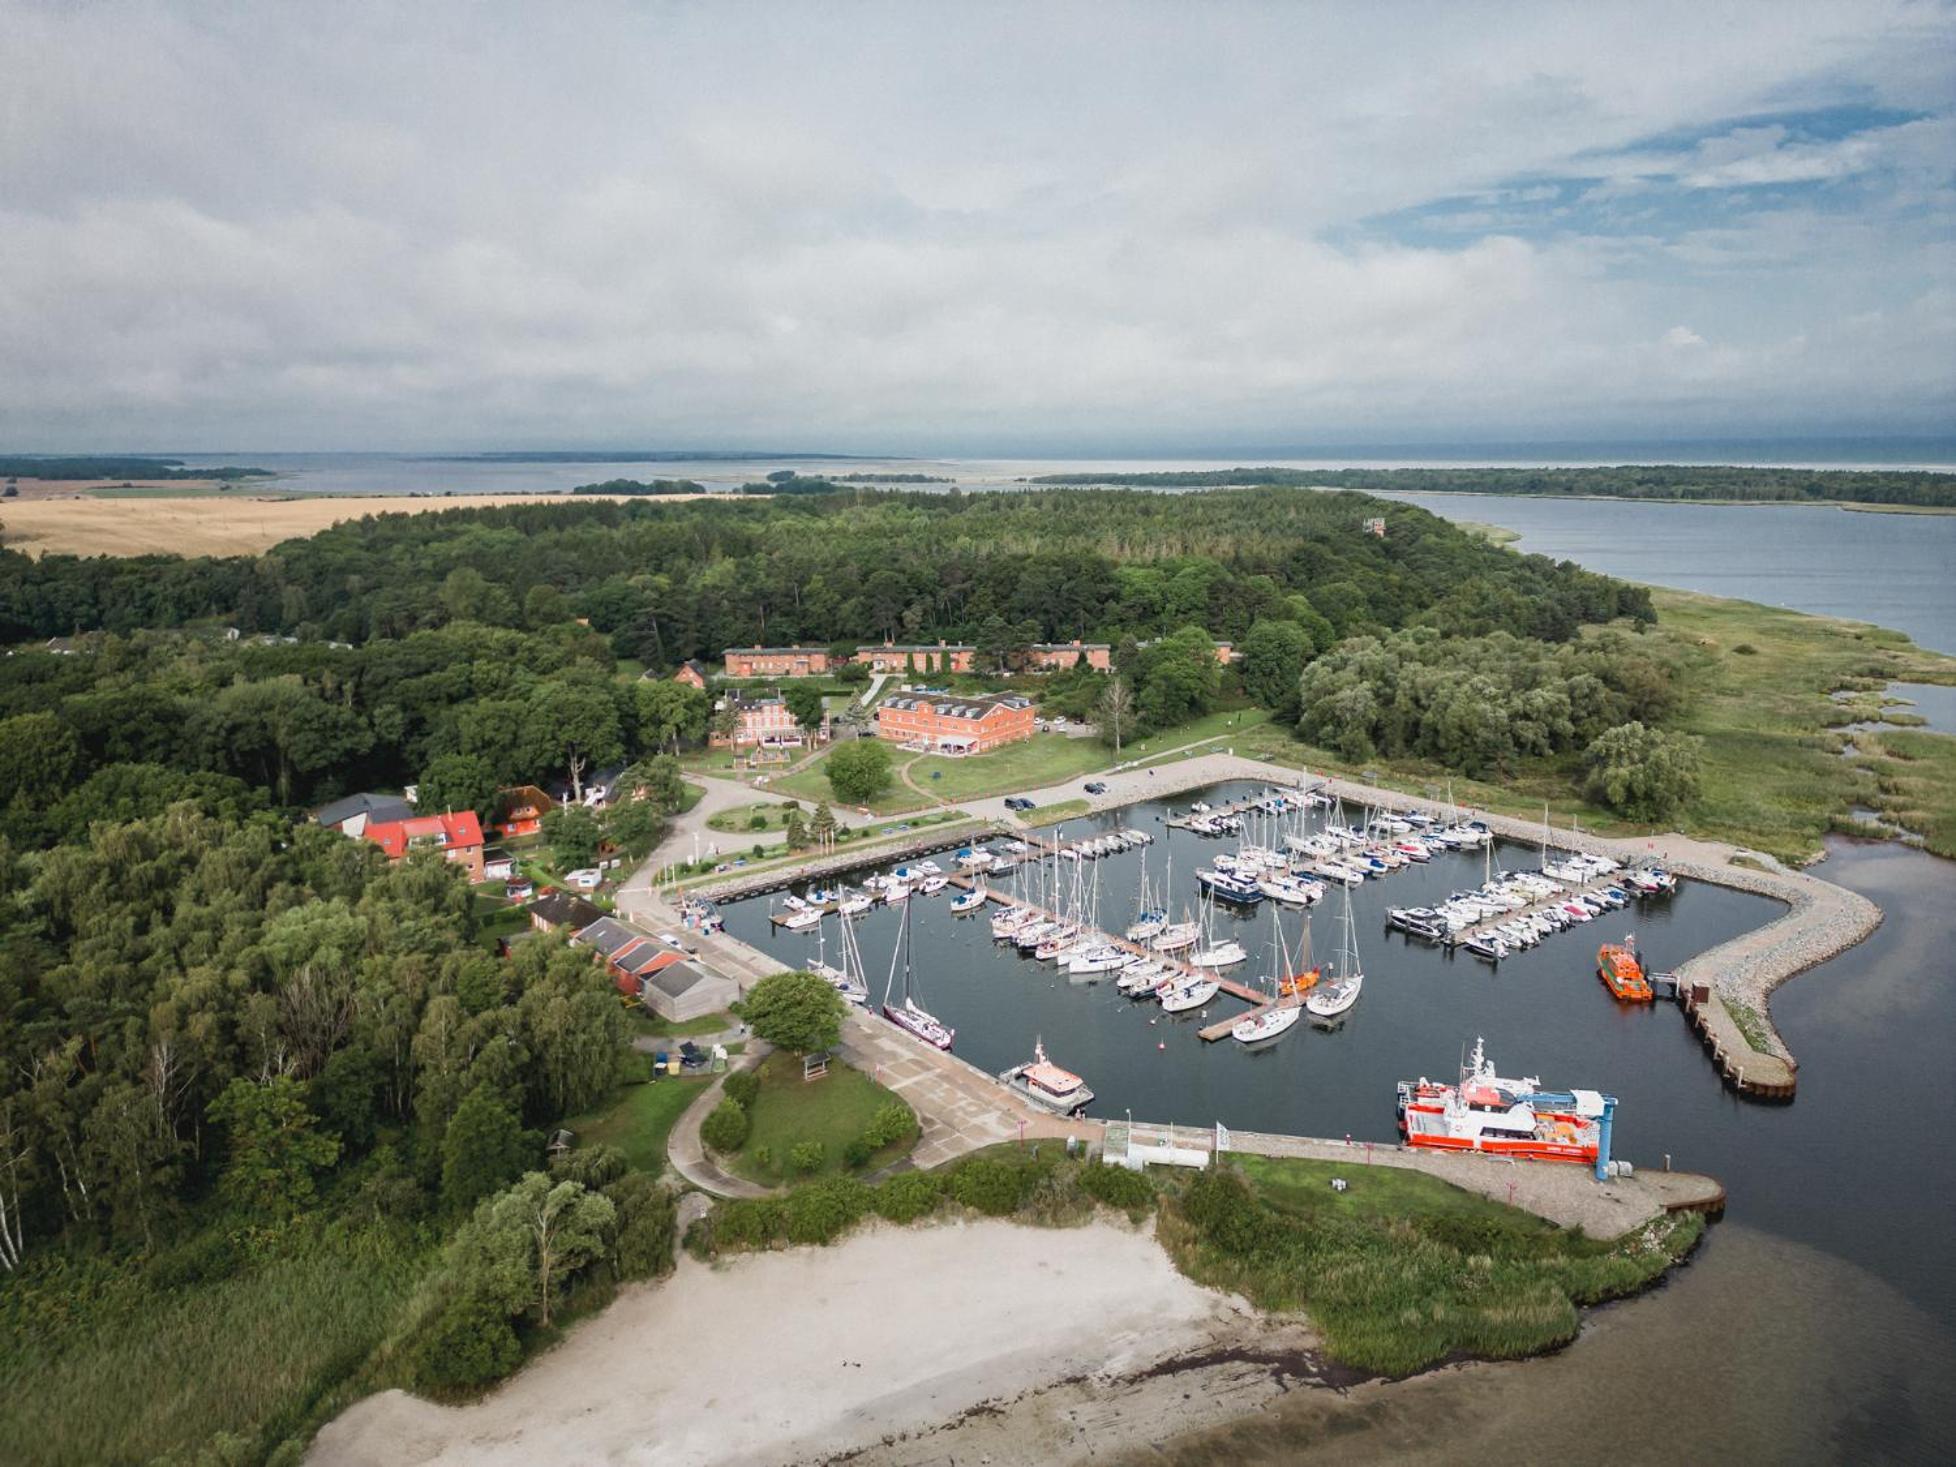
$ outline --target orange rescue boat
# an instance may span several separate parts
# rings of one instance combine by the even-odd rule
[[[1605,944],[1598,949],[1597,968],[1600,978],[1619,1001],[1645,1003],[1653,1001],[1654,993],[1635,950],[1634,939],[1626,939],[1625,945]]]

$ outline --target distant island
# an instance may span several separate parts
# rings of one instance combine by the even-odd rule
[[[859,473],[834,476],[840,482],[862,484],[947,484],[957,482],[949,477],[915,473]]]
[[[0,457],[0,477],[41,479],[49,481],[136,480],[162,481],[209,480],[232,481],[275,477],[274,471],[253,467],[227,466],[208,468],[186,468],[181,459],[134,456],[95,456],[47,457],[14,455]]]
[[[1044,485],[1099,485],[1148,488],[1195,488],[1274,485],[1325,487],[1371,491],[1626,498],[1681,501],[1834,502],[1892,505],[1919,508],[1956,508],[1956,474],[1893,470],[1826,470],[1744,466],[1624,465],[1611,467],[1511,468],[1302,469],[1270,467],[1131,473],[1070,473],[1039,476],[1025,482]]]
[[[697,481],[682,479],[657,479],[649,481],[615,479],[607,481],[576,486],[569,492],[574,495],[646,496],[707,493],[706,487]]]
[[[563,451],[518,451],[426,456],[428,462],[547,463],[576,463],[777,462],[790,459],[831,462],[861,461],[861,456],[830,453],[795,452],[791,453],[735,450],[567,450]]]

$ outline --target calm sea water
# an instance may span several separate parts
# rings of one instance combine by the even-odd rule
[[[1846,511],[1830,507],[1690,505],[1507,496],[1395,495],[1450,519],[1496,524],[1520,532],[1516,549],[1568,560],[1625,579],[1874,623],[1905,632],[1926,648],[1956,653],[1956,515],[1907,515]]]
[[[1787,1107],[1741,1102],[1725,1089],[1674,1005],[1630,1009],[1611,1001],[1593,973],[1596,944],[1635,932],[1653,966],[1667,967],[1779,914],[1769,900],[1690,882],[1673,898],[1608,915],[1492,967],[1383,932],[1387,905],[1421,905],[1481,879],[1482,858],[1458,853],[1361,886],[1352,896],[1366,989],[1356,1009],[1334,1030],[1300,1026],[1262,1052],[1198,1041],[1194,1030],[1242,1007],[1220,997],[1205,1018],[1169,1016],[992,944],[985,919],[952,917],[944,897],[912,899],[911,934],[922,1001],[958,1030],[957,1053],[989,1072],[1029,1058],[1035,1038],[1098,1092],[1090,1114],[1392,1141],[1392,1081],[1451,1072],[1477,1035],[1504,1071],[1608,1090],[1620,1097],[1615,1151],[1644,1166],[1672,1164],[1720,1176],[1730,1193],[1727,1228],[1712,1231],[1707,1264],[1684,1271],[1668,1290],[1718,1300],[1638,1316],[1650,1349],[1626,1352],[1610,1393],[1679,1390],[1678,1357],[1734,1348],[1693,1335],[1704,1313],[1738,1308],[1747,1335],[1791,1337],[1751,1359],[1815,1372],[1796,1409],[1762,1422],[1755,1407],[1763,1378],[1740,1391],[1689,1389],[1689,1437],[1669,1445],[1684,1457],[1771,1444],[1778,1460],[1835,1460],[1851,1409],[1837,1397],[1846,1376],[1824,1374],[1830,1354],[1809,1336],[1829,1311],[1856,1311],[1855,1337],[1888,1342],[1852,1372],[1859,1390],[1947,1391],[1946,1377],[1920,1371],[1925,1352],[1956,1361],[1956,1234],[1947,1199],[1956,1194],[1956,1160],[1936,1138],[1956,1037],[1956,866],[1899,846],[1832,841],[1825,875],[1877,901],[1889,916],[1871,939],[1780,990],[1772,1009],[1801,1064],[1800,1098]],[[1123,822],[1157,834],[1144,859],[1151,881],[1161,882],[1172,855],[1175,904],[1194,901],[1193,870],[1230,845],[1168,830],[1153,803],[1068,826],[1073,835]],[[1490,1373],[1482,1384],[1513,1409],[1464,1416],[1492,1442],[1507,1440],[1517,1414],[1554,1417],[1569,1388],[1560,1365]],[[1956,1421],[1946,1395],[1882,1417],[1859,1460],[1937,1460]],[[1144,857],[1133,851],[1084,866],[1105,926],[1124,926],[1133,910]],[[772,928],[767,898],[726,907],[729,930],[791,963],[814,953],[812,938]],[[857,922],[873,996],[880,997],[902,917],[884,908]],[[1218,917],[1253,955],[1237,977],[1268,972],[1271,917]],[[1288,1449],[1233,1438],[1189,1461],[1289,1462]],[[1328,959],[1337,943],[1342,897],[1334,891],[1310,918],[1317,959]],[[1534,848],[1502,843],[1496,859],[1518,869],[1536,864]],[[1281,920],[1294,949],[1303,921],[1292,913]],[[1230,784],[1208,795],[1214,801],[1252,788]]]

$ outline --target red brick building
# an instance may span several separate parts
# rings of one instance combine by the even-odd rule
[[[858,647],[852,661],[870,666],[873,673],[905,673],[913,671],[921,675],[943,672],[963,673],[971,671],[976,649],[968,644],[896,644],[887,643],[879,645]]]
[[[680,665],[672,676],[672,680],[684,683],[699,690],[704,691],[707,685],[707,681],[704,667],[696,660],[690,659]]]
[[[1037,670],[1068,670],[1084,662],[1093,669],[1101,671],[1111,670],[1111,645],[1102,643],[1085,643],[1076,639],[1067,643],[1033,643],[1029,650],[1028,667]]]
[[[743,749],[800,747],[809,741],[807,734],[779,695],[753,696],[736,692],[723,699],[716,708],[715,726],[710,741],[713,747]],[[733,717],[731,730],[722,730],[719,715],[731,710]],[[817,734],[817,742],[827,737],[826,720]]]
[[[478,818],[473,811],[416,817],[399,821],[366,825],[364,838],[380,846],[391,860],[401,860],[411,849],[441,849],[446,859],[464,866],[472,883],[484,880],[484,841]]]
[[[747,649],[727,649],[723,655],[726,676],[730,678],[765,678],[814,676],[827,674],[831,669],[827,648],[799,646],[769,648],[758,646]]]
[[[1029,699],[1014,695],[991,697],[958,697],[947,695],[901,695],[885,699],[877,708],[877,737],[943,754],[979,754],[1032,737],[1035,725],[1034,706]]]

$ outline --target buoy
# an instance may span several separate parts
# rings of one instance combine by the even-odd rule
[[[1165,1050],[1165,1042],[1160,1042],[1162,1043],[1158,1043],[1158,1050]]]

